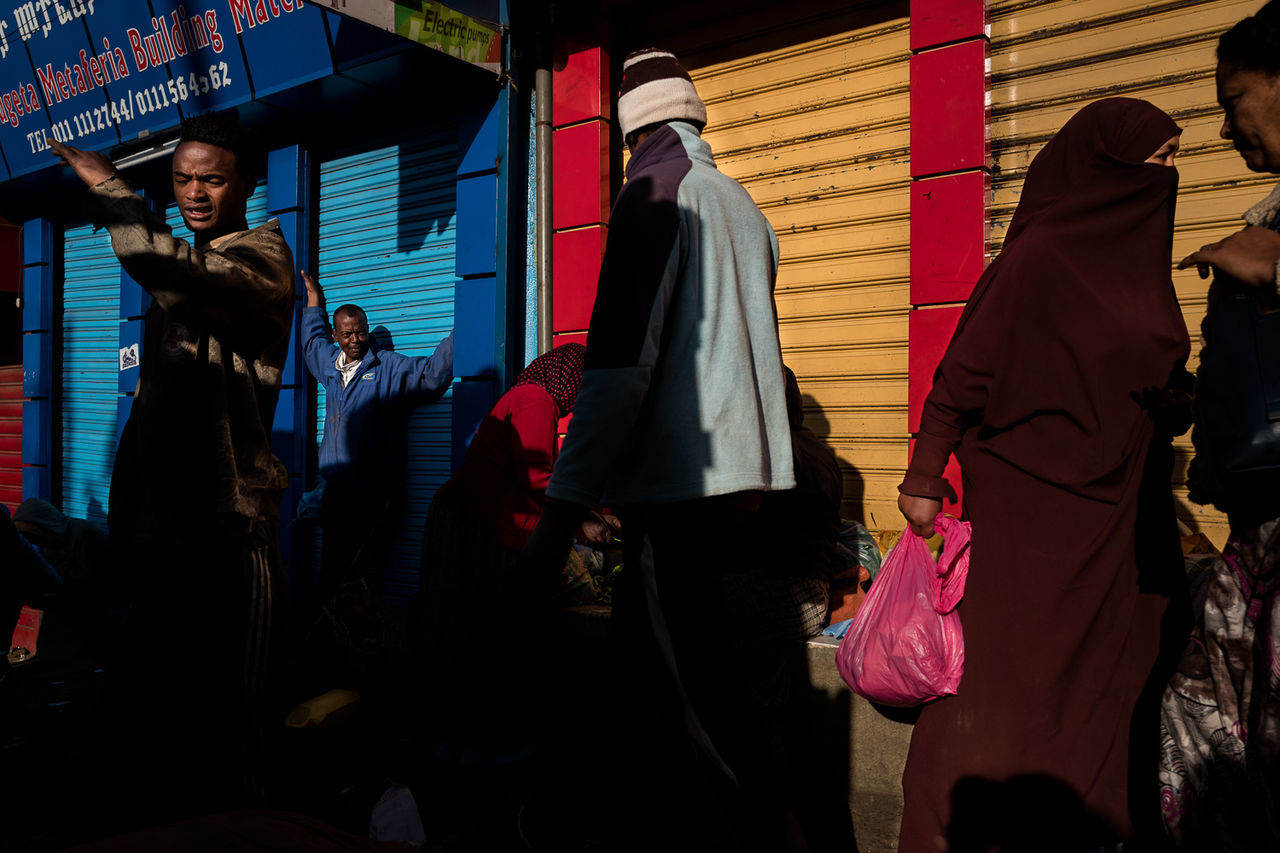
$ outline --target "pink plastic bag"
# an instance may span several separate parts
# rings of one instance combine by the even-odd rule
[[[840,645],[836,657],[839,673],[852,690],[871,701],[892,706],[913,706],[957,692],[963,670],[964,655],[962,627],[955,608],[962,597],[969,564],[970,524],[940,514],[934,524],[945,540],[940,558],[936,563],[925,540],[908,529],[886,557],[882,567]]]

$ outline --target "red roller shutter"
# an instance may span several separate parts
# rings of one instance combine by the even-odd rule
[[[22,428],[22,364],[0,366],[0,503],[4,503],[12,512],[22,500],[21,452]]]

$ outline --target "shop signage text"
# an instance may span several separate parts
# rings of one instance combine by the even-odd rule
[[[49,139],[99,151],[175,125],[181,116],[243,103],[262,93],[332,73],[332,61],[320,9],[296,0],[83,0],[0,0],[0,149],[8,174],[0,173],[0,180],[50,165]],[[301,67],[297,55],[309,57]]]

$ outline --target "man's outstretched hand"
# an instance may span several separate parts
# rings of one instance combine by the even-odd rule
[[[68,146],[55,140],[50,140],[54,155],[59,157],[65,165],[69,165],[87,186],[95,186],[117,174],[114,164],[106,157],[98,152],[86,151]]]
[[[1200,250],[1182,259],[1178,265],[1179,270],[1195,265],[1201,278],[1207,278],[1212,268],[1216,269],[1249,286],[1262,287],[1275,285],[1276,265],[1280,257],[1280,234],[1259,226],[1249,226],[1217,242],[1203,246]]]
[[[323,291],[317,281],[305,270],[299,270],[300,276],[302,277],[307,296],[306,307],[321,307],[324,303]]]

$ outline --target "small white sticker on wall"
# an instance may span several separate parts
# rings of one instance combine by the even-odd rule
[[[119,353],[119,370],[124,371],[128,369],[138,367],[140,358],[139,353],[139,345],[135,343],[129,346],[120,348]]]

